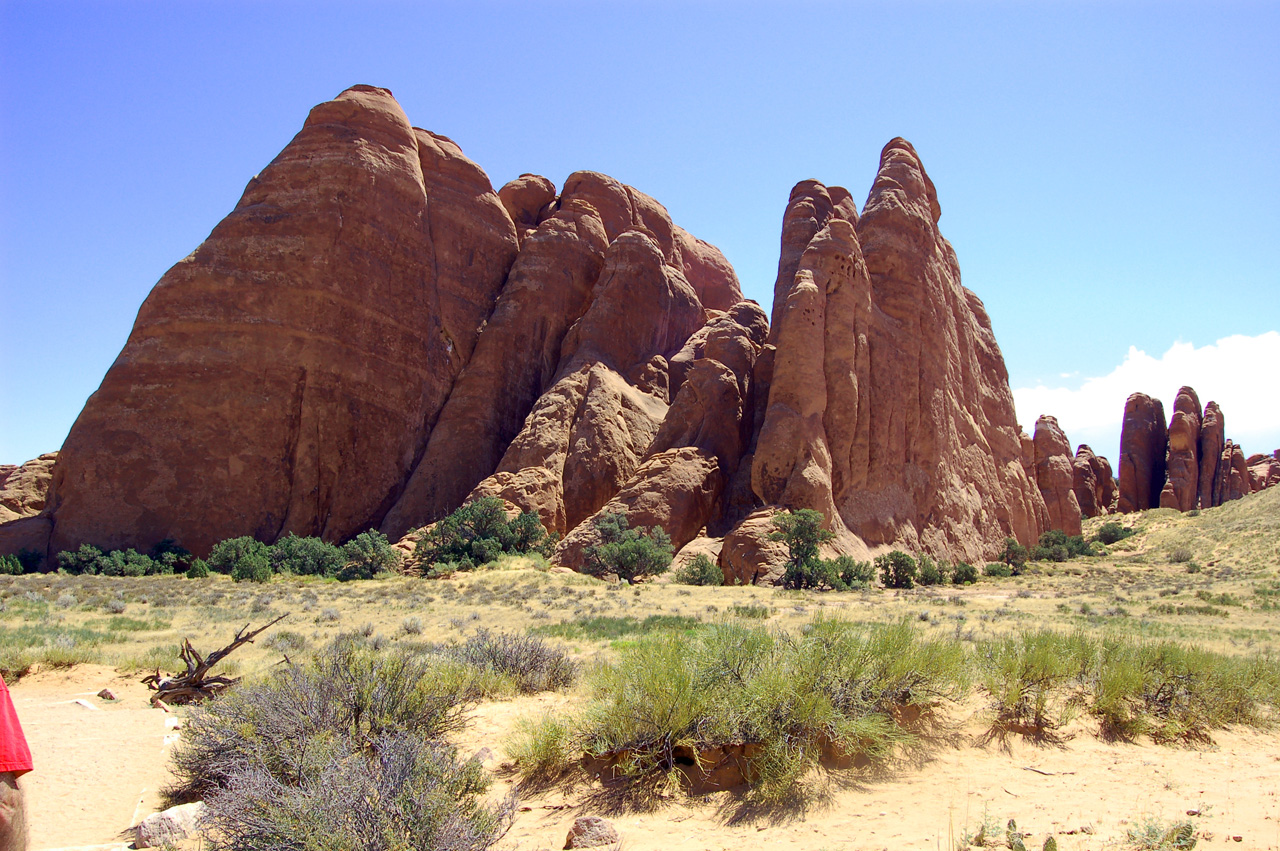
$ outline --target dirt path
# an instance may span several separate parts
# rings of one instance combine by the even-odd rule
[[[131,825],[158,808],[160,788],[167,782],[166,757],[166,719],[173,717],[148,705],[146,689],[133,677],[124,679],[109,667],[86,665],[65,671],[30,674],[10,689],[33,755],[35,770],[26,776],[32,851],[123,842]],[[120,699],[112,704],[95,696],[104,686],[113,690]],[[82,700],[94,709],[77,703]]]

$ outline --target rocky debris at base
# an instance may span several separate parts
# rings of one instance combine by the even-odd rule
[[[613,824],[599,816],[584,816],[576,819],[567,836],[564,849],[590,848],[615,845],[620,842],[619,834]]]
[[[135,827],[135,847],[140,849],[145,848],[159,848],[185,839],[197,830],[206,805],[199,801],[173,807],[146,817]]]

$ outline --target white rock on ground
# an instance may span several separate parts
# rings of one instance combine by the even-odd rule
[[[204,804],[200,801],[173,807],[145,818],[136,828],[135,848],[144,848],[161,847],[164,843],[180,841],[192,833],[197,827],[204,810]]]

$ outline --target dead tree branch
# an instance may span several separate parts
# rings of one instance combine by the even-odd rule
[[[251,632],[249,623],[237,631],[232,642],[226,646],[203,656],[193,647],[189,639],[184,639],[180,656],[186,667],[185,673],[170,677],[163,677],[158,669],[143,679],[143,683],[157,692],[152,698],[153,705],[157,701],[174,704],[185,704],[214,697],[239,681],[239,677],[228,677],[209,674],[210,670],[233,651],[244,644],[251,643],[256,636],[285,618],[287,614],[281,616]]]

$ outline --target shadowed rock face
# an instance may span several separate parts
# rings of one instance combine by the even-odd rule
[[[146,546],[169,537],[200,553],[227,536],[252,535],[269,541],[286,532],[340,539],[375,524],[399,492],[458,373],[465,365],[517,252],[516,230],[484,173],[447,138],[413,128],[388,91],[360,85],[313,109],[300,133],[248,187],[235,209],[192,254],[165,274],[144,303],[126,346],[75,423],[62,450],[52,492],[54,551],[87,542],[107,547]]]
[[[1198,493],[1199,507],[1208,508],[1221,504],[1221,495],[1217,492],[1218,470],[1225,442],[1225,424],[1222,412],[1216,402],[1210,401],[1205,407],[1201,423],[1198,450],[1200,465],[1198,480]]]
[[[1166,481],[1162,489],[1159,502],[1160,507],[1174,508],[1180,511],[1188,511],[1196,507],[1199,496],[1198,482],[1200,466],[1198,455],[1201,431],[1200,403],[1194,389],[1182,386],[1175,400],[1174,412],[1168,426],[1168,447],[1166,459]]]
[[[1120,513],[1130,513],[1158,506],[1165,479],[1165,460],[1167,437],[1163,405],[1159,400],[1141,393],[1136,393],[1127,398],[1122,425],[1118,507]]]
[[[1074,489],[1075,474],[1070,454],[1069,443],[1054,417],[1045,415],[1038,418],[1033,439],[1035,456],[1036,481],[1049,513],[1049,528],[1060,530],[1072,536],[1081,534],[1081,508]]]

